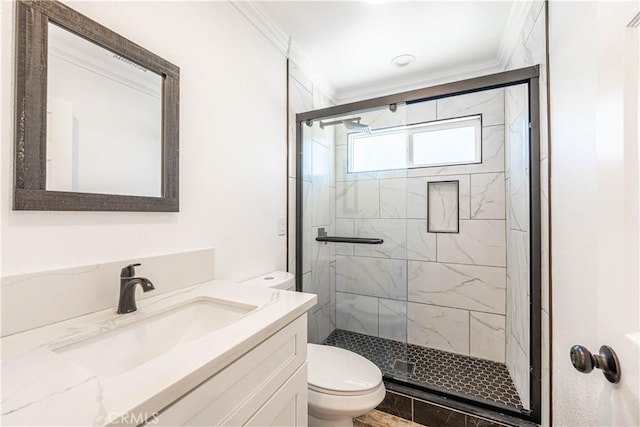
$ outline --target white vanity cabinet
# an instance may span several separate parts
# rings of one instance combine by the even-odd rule
[[[307,426],[307,391],[306,336],[307,320],[304,314],[259,344],[160,412],[156,418],[148,422],[148,426],[216,426],[220,425],[233,426]]]

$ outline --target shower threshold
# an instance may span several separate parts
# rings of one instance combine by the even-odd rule
[[[323,344],[343,348],[362,355],[377,365],[385,377],[424,387],[431,387],[508,407],[521,412],[523,406],[506,366],[500,363],[387,339],[336,329],[329,336]]]

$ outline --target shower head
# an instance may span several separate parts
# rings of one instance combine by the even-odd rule
[[[346,128],[350,130],[354,130],[362,133],[371,134],[371,129],[369,125],[361,124],[359,119],[348,119],[346,120],[342,120],[342,122],[345,126]]]
[[[335,125],[342,124],[348,129],[367,134],[371,134],[371,128],[367,125],[360,123],[361,117],[354,117],[356,118],[344,119],[339,119],[334,121],[324,122],[319,120],[319,126],[322,130],[327,126],[331,126]],[[312,122],[311,124],[310,121],[306,121],[308,126],[312,126]]]

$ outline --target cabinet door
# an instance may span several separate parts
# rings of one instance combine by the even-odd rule
[[[154,422],[155,427],[170,426],[215,426],[222,425],[237,426],[245,424],[286,382],[302,366],[306,366],[306,315],[303,315],[279,331],[212,377],[163,410]]]
[[[307,426],[308,419],[307,414],[308,397],[307,388],[307,364],[305,363],[257,412],[245,425],[250,426]]]

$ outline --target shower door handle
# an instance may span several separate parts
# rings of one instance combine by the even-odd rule
[[[590,373],[595,368],[601,369],[607,380],[612,383],[619,383],[621,374],[619,361],[615,352],[610,347],[605,345],[601,346],[599,354],[592,354],[586,347],[579,345],[575,345],[571,347],[570,354],[571,361],[575,369],[583,373]]]

